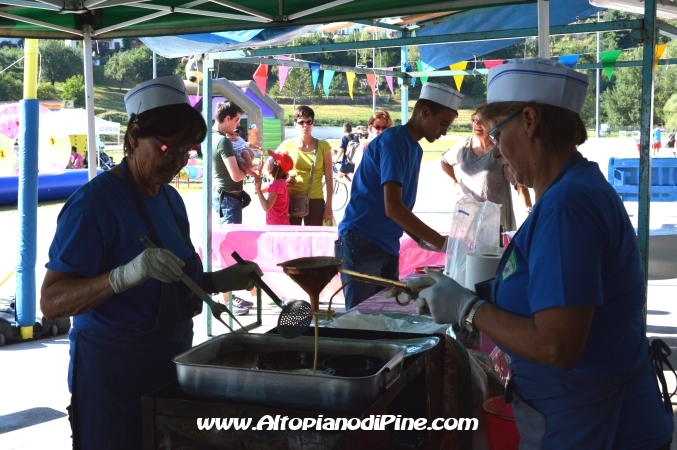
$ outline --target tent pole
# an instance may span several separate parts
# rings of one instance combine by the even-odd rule
[[[642,30],[643,43],[643,58],[642,75],[640,130],[639,180],[638,203],[638,239],[641,263],[645,276],[645,284],[648,284],[649,236],[649,222],[650,212],[652,159],[650,146],[654,105],[654,80],[655,72],[654,68],[655,48],[657,41],[656,15],[657,9],[657,0],[646,0]],[[646,324],[646,304],[644,311]]]
[[[153,56],[152,63],[152,68],[153,72],[152,75],[153,79],[157,78],[157,55],[155,51],[153,51],[152,56]]]
[[[87,139],[88,161],[88,170],[89,180],[91,180],[97,175],[98,155],[98,150],[95,131],[94,99],[93,78],[93,68],[91,42],[91,27],[86,24],[84,33],[83,48],[84,75],[85,93],[85,108],[87,112]]]
[[[550,31],[549,8],[549,0],[538,0],[537,7],[538,5],[538,39],[539,57],[546,58],[550,58],[550,50],[549,46],[550,42]]]
[[[409,97],[408,92],[408,88],[411,82],[409,78],[398,78],[398,83],[400,84],[401,94],[401,124],[403,125],[407,123],[408,119],[408,103]],[[401,63],[402,71],[405,72],[408,64],[408,46],[401,46]],[[403,32],[403,37],[408,36],[410,32]]]
[[[26,39],[24,47],[25,60],[24,71],[24,98],[21,102],[19,121],[19,150],[18,209],[20,220],[20,242],[16,268],[16,320],[22,339],[32,339],[36,316],[36,276],[35,269],[37,258],[37,223],[38,201],[38,158],[39,104],[37,97],[38,39]]]
[[[202,114],[208,129],[205,139],[201,144],[203,172],[202,183],[202,191],[203,219],[201,244],[203,251],[203,268],[205,272],[212,272],[212,194],[212,173],[213,169],[212,160],[212,75],[214,67],[214,60],[203,60],[203,83]],[[203,306],[203,319],[204,331],[207,336],[212,336],[212,314],[206,302]]]

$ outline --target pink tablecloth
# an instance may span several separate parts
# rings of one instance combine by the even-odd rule
[[[326,227],[227,225],[222,225],[212,230],[212,263],[215,268],[226,267],[235,263],[231,256],[232,251],[237,251],[243,259],[255,261],[265,273],[264,280],[280,297],[300,299],[307,298],[306,294],[284,274],[277,264],[296,258],[311,256],[334,256],[334,242],[338,236],[336,227]],[[430,252],[419,248],[413,240],[406,235],[401,239],[400,264],[400,274],[411,273],[417,266],[444,264],[445,254],[436,252]],[[323,291],[321,299],[326,299],[341,286],[337,275]]]

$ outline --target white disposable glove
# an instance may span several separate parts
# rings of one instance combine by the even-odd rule
[[[417,240],[417,243],[419,247],[425,250],[431,251],[442,252],[446,252],[448,244],[448,236],[444,236],[444,242],[442,247],[438,248],[434,246],[430,243],[424,240]]]
[[[263,273],[257,264],[247,260],[245,264],[236,264],[212,273],[212,283],[217,292],[227,292],[241,290],[251,290],[254,286],[254,279],[250,274],[255,273],[260,277]]]
[[[451,278],[438,271],[433,271],[426,268],[426,274],[433,279],[435,283],[419,292],[419,295],[415,302],[417,308],[423,308],[427,306],[434,321],[440,324],[454,324],[461,323],[466,316],[470,307],[478,298],[468,290]]]
[[[109,275],[109,281],[115,292],[119,293],[142,283],[152,277],[166,283],[178,281],[183,274],[182,268],[185,264],[181,259],[177,257],[169,250],[156,248],[154,249],[146,249],[129,263],[120,266],[112,270]]]
[[[386,291],[384,296],[387,298],[393,298],[397,297],[397,299],[401,304],[406,305],[417,297],[412,297],[410,293],[402,289],[397,288],[393,288],[387,291]],[[434,280],[428,277],[417,277],[407,283],[407,287],[416,295],[419,291],[434,284]]]

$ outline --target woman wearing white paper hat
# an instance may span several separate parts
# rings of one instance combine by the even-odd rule
[[[73,316],[73,327],[69,335],[71,356],[68,381],[72,396],[70,410],[74,449],[142,449],[141,398],[177,378],[172,358],[192,346],[192,318],[202,310],[202,303],[179,279],[184,273],[210,293],[252,288],[249,273],[260,270],[254,263],[233,266],[213,273],[203,273],[201,262],[190,240],[188,215],[180,195],[169,184],[188,161],[187,152],[205,137],[207,128],[200,114],[190,106],[181,77],[177,75],[148,81],[130,90],[124,97],[129,120],[124,140],[125,159],[119,165],[89,182],[70,197],[60,213],[55,237],[50,248],[46,274],[41,291],[41,309],[46,318]],[[147,249],[139,238],[145,234],[159,249]]]
[[[415,286],[432,285],[420,291],[417,306],[427,306],[436,322],[461,324],[489,335],[509,357],[512,377],[506,391],[506,400],[512,404],[521,437],[520,449],[582,448],[591,449],[668,449],[673,431],[672,411],[668,394],[658,392],[656,377],[663,377],[661,361],[665,361],[670,348],[658,340],[649,344],[645,332],[643,308],[646,300],[646,289],[635,232],[621,200],[600,171],[598,165],[585,159],[576,149],[587,139],[585,127],[579,115],[586,93],[588,77],[549,60],[533,59],[512,62],[489,70],[488,104],[482,115],[493,128],[488,133],[496,145],[495,156],[506,158],[519,182],[535,190],[536,202],[533,211],[507,248],[493,280],[476,285],[477,295],[435,271]]]
[[[454,186],[458,186],[463,194],[467,195],[480,202],[488,201],[501,205],[501,212],[500,223],[505,230],[517,230],[513,208],[512,193],[512,185],[517,190],[524,209],[530,211],[532,206],[529,192],[527,188],[516,182],[513,175],[504,159],[493,157],[492,152],[494,145],[487,135],[488,127],[483,121],[482,112],[486,105],[480,105],[471,117],[473,130],[473,134],[461,140],[453,147],[445,152],[442,156],[441,166],[443,171],[452,179]]]

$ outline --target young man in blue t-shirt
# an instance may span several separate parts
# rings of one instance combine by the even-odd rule
[[[363,273],[395,280],[399,280],[399,260],[400,238],[405,231],[423,244],[444,251],[447,239],[425,224],[412,213],[417,191],[418,177],[423,150],[418,142],[423,138],[432,143],[445,134],[458,115],[463,95],[443,84],[426,83],[416,104],[411,119],[404,125],[389,128],[369,143],[353,180],[350,200],[339,228],[339,238],[335,244],[335,255],[344,261],[343,268]],[[344,288],[346,309],[352,308],[380,290],[377,286],[353,281]],[[341,273],[341,278],[344,285],[351,277]]]

